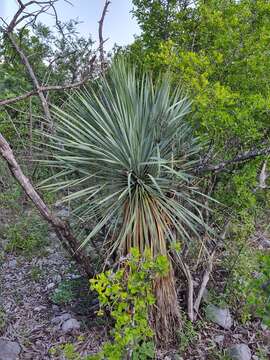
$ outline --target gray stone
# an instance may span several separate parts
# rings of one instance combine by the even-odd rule
[[[9,268],[14,269],[16,268],[17,264],[17,260],[15,259],[8,262],[8,264]]]
[[[69,333],[80,329],[80,324],[76,319],[70,318],[72,319],[69,319],[63,323],[61,328],[64,333]]]
[[[245,344],[238,344],[231,346],[228,350],[227,348],[227,353],[230,359],[233,360],[251,360],[252,355],[250,350],[248,346]]]
[[[55,287],[55,283],[51,282],[53,283],[49,283],[46,287],[46,290],[50,290],[54,288]]]
[[[266,238],[264,238],[261,240],[261,244],[262,248],[267,249],[269,249],[270,247],[270,240]]]
[[[52,306],[52,310],[55,312],[59,312],[60,310],[59,306],[54,304]]]
[[[21,350],[20,345],[16,342],[15,342],[0,338],[0,360],[17,360]]]
[[[229,309],[225,308],[223,309],[211,304],[209,304],[206,308],[205,312],[206,316],[207,319],[217,324],[223,328],[229,330],[233,324],[233,320],[231,315]]]
[[[173,353],[172,360],[183,360],[183,358],[178,354],[174,354]]]
[[[53,281],[57,283],[61,282],[62,278],[61,275],[57,274],[55,275],[54,275],[52,279],[53,279]]]
[[[225,336],[224,338],[224,335],[218,335],[214,337],[214,342],[221,346],[223,344]]]
[[[70,208],[64,207],[63,208],[57,211],[56,214],[58,217],[65,218],[69,217],[70,214],[69,209]]]
[[[71,315],[67,313],[65,313],[59,316],[54,317],[51,321],[53,325],[54,324],[56,325],[58,324],[62,324],[63,322],[68,320],[71,319]]]
[[[47,309],[47,307],[42,305],[35,307],[34,310],[36,312],[40,312]]]

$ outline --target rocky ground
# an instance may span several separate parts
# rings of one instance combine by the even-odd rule
[[[90,321],[93,312],[89,311],[82,315],[81,304],[73,302],[67,306],[54,304],[51,298],[59,285],[64,281],[80,279],[80,275],[76,271],[75,265],[70,262],[63,254],[55,237],[51,234],[50,245],[43,254],[43,256],[29,260],[23,256],[5,255],[1,265],[1,290],[0,306],[2,317],[2,325],[0,347],[0,360],[26,359],[41,360],[61,358],[57,355],[53,356],[51,349],[68,342],[75,342],[82,353],[94,352],[98,350],[104,330],[97,325],[95,321]],[[86,307],[91,309],[91,297]]]
[[[1,268],[0,273],[1,279],[0,286],[0,360],[29,359],[33,360],[64,359],[56,350],[64,343],[74,343],[81,354],[89,354],[97,351],[106,336],[106,324],[95,317],[95,310],[98,302],[88,289],[88,281],[80,276],[76,270],[76,265],[65,257],[54,234],[49,232],[49,243],[36,257],[30,259],[24,256],[3,253],[0,262]],[[179,335],[179,348],[159,353],[159,358],[168,360],[173,359],[193,360],[197,359],[208,360],[226,359],[247,360],[263,360],[270,359],[270,330],[261,324],[258,319],[243,326],[238,323],[229,309],[222,309],[209,304],[205,304],[201,319],[195,327],[186,327],[184,333]],[[62,285],[72,283],[73,298],[70,302],[70,289]],[[3,239],[1,246],[4,247]]]

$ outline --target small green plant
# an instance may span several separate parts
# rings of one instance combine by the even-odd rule
[[[249,285],[250,290],[247,297],[247,302],[246,306],[249,308],[250,313],[261,318],[264,324],[270,327],[270,276],[269,278],[270,270],[270,253],[264,253],[259,255],[258,260],[259,265],[258,272],[258,276],[250,280]]]
[[[17,184],[12,184],[7,190],[0,193],[0,201],[1,207],[6,208],[12,208],[12,211],[15,212],[19,212],[21,208],[19,199],[21,198],[22,194],[22,192],[20,188]],[[1,170],[3,170],[4,169],[0,169]]]
[[[73,301],[75,296],[74,291],[74,285],[72,281],[70,280],[65,280],[61,282],[58,287],[53,293],[51,297],[52,302],[59,305],[65,305],[69,304]]]
[[[101,307],[98,314],[103,315],[105,309],[109,310],[112,317],[115,321],[114,327],[111,333],[113,340],[104,344],[101,352],[97,355],[97,359],[104,359],[115,360],[129,358],[136,360],[152,359],[154,355],[154,334],[149,322],[149,313],[150,307],[154,305],[155,301],[152,290],[152,281],[158,276],[164,276],[169,270],[168,260],[163,256],[159,256],[153,261],[149,250],[145,252],[142,258],[138,249],[132,248],[130,256],[123,261],[118,271],[114,272],[110,270],[104,273],[99,274],[96,279],[91,279],[91,289],[97,291]]]
[[[186,317],[183,313],[183,319],[182,317],[183,325],[182,330],[178,332],[177,336],[179,344],[179,349],[180,353],[182,353],[186,352],[186,351],[190,345],[194,344],[198,337],[198,333],[194,326],[194,324],[186,318]]]
[[[4,329],[5,328],[7,319],[5,310],[0,306],[0,335],[1,333]]]
[[[100,352],[94,355],[89,355],[83,358],[79,356],[72,344],[67,344],[62,347],[62,352],[67,360],[99,360],[103,359],[110,360],[130,359],[135,360],[147,360],[153,359],[155,355],[154,334],[150,324],[149,313],[151,307],[155,305],[155,300],[152,289],[152,284],[156,277],[163,276],[167,274],[169,270],[169,264],[167,258],[163,256],[158,256],[153,260],[149,251],[146,250],[142,257],[138,250],[133,248],[130,255],[121,260],[119,267],[117,271],[110,270],[100,274],[94,279],[90,280],[91,284],[91,289],[98,293],[100,308],[97,315],[102,316],[107,312],[110,314],[114,321],[114,326],[111,332],[111,341],[105,342]]]
[[[38,282],[41,278],[42,277],[42,273],[43,273],[41,268],[37,266],[33,266],[30,272],[30,276],[33,281]]]
[[[5,237],[7,238],[8,242],[5,248],[5,251],[10,252],[17,254],[22,254],[30,257],[40,253],[40,250],[44,248],[48,244],[47,235],[47,225],[41,222],[39,218],[35,216],[33,217],[28,216],[24,216],[19,222],[10,225],[5,233]]]

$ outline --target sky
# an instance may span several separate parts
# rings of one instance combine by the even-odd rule
[[[103,30],[103,35],[104,39],[108,39],[104,45],[105,49],[109,50],[113,47],[115,43],[119,45],[126,45],[132,42],[136,33],[137,36],[140,32],[138,25],[130,12],[132,8],[132,0],[111,0],[108,12],[105,19]],[[98,20],[100,19],[105,0],[72,0],[73,7],[63,0],[59,0],[56,6],[60,20],[65,21],[73,18],[77,18],[82,22],[78,27],[80,33],[85,36],[92,34],[92,38],[97,41],[98,37]],[[17,4],[16,0],[0,0],[0,16],[9,21],[17,9]],[[43,16],[39,19],[44,23],[50,26],[54,24],[53,19],[49,16]]]

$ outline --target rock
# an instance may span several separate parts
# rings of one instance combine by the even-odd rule
[[[172,360],[183,360],[183,358],[178,354],[173,354],[172,356]]]
[[[251,360],[251,352],[249,348],[246,344],[238,344],[231,346],[228,350],[227,348],[227,353],[230,359],[233,360]]]
[[[270,247],[270,240],[266,238],[263,238],[261,241],[261,245],[263,249],[269,249]]]
[[[57,283],[60,283],[62,279],[61,275],[57,274],[53,276],[53,281]]]
[[[65,218],[69,217],[70,214],[69,209],[70,208],[64,207],[63,208],[57,211],[56,214],[58,217]]]
[[[0,360],[17,360],[21,350],[20,345],[16,342],[15,342],[0,338]]]
[[[56,325],[58,324],[62,324],[63,322],[68,320],[72,318],[72,317],[69,313],[65,313],[59,316],[54,317],[51,321],[51,323]]]
[[[225,308],[223,309],[211,304],[209,304],[206,308],[205,312],[206,316],[206,318],[214,323],[218,324],[218,325],[227,330],[229,330],[233,324],[233,320],[230,313],[229,309]]]
[[[79,330],[80,328],[80,324],[76,319],[70,318],[72,319],[69,319],[63,323],[61,328],[64,333],[69,333],[74,331],[75,330]]]
[[[36,312],[40,312],[47,309],[46,306],[41,305],[34,308],[35,313]]]
[[[224,338],[224,335],[218,335],[214,337],[214,342],[218,344],[220,346],[223,344],[225,336]]]
[[[46,287],[46,290],[50,290],[54,288],[55,287],[55,283],[51,282],[53,283],[49,283]]]
[[[55,312],[59,312],[60,310],[59,306],[54,304],[52,306],[52,310]]]
[[[12,269],[15,269],[17,265],[17,260],[15,259],[8,262],[8,267]]]

